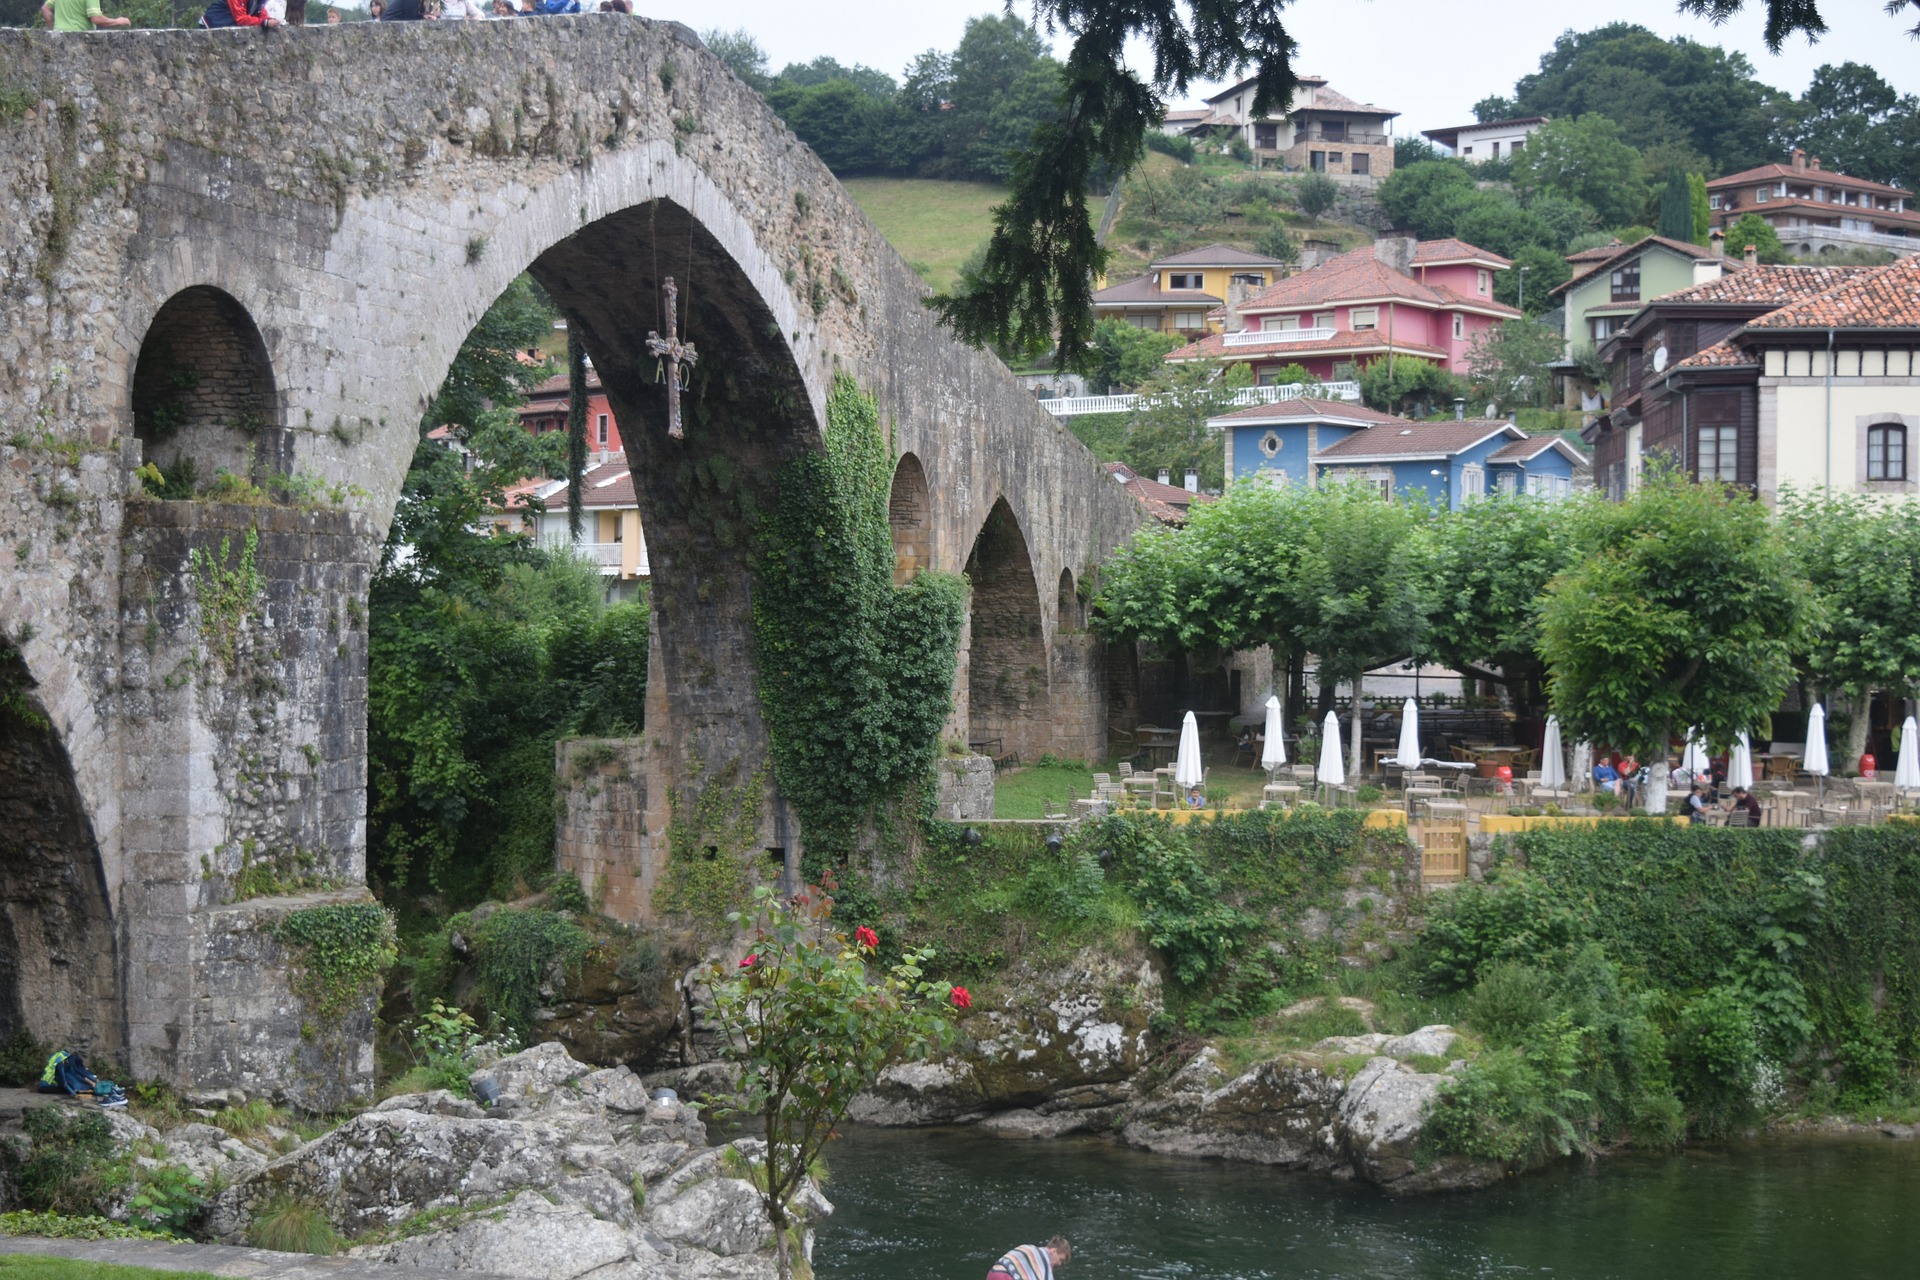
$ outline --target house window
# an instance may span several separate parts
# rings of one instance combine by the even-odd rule
[[[1365,483],[1374,488],[1383,501],[1391,501],[1393,494],[1393,478],[1391,472],[1380,470],[1375,470],[1367,472],[1364,478]]]
[[[1336,166],[1344,164],[1346,159],[1345,152],[1327,152],[1327,162],[1329,166]]]
[[[1717,210],[1722,207],[1722,198],[1719,193],[1709,194],[1709,205],[1710,209]]]
[[[1365,175],[1370,176],[1370,156],[1365,153],[1354,153],[1351,158],[1351,172],[1356,175]]]
[[[1462,155],[1471,155],[1474,153],[1474,149],[1470,144],[1462,149]]]
[[[1268,459],[1274,458],[1280,451],[1282,447],[1282,441],[1275,431],[1270,430],[1264,434],[1259,443],[1260,452]]]
[[[1611,272],[1611,300],[1615,302],[1638,301],[1640,293],[1640,265],[1637,259]]]
[[[1295,330],[1300,327],[1298,316],[1271,316],[1265,318],[1262,325],[1262,331],[1273,332]]]
[[[1256,149],[1267,150],[1274,150],[1278,148],[1278,141],[1277,124],[1271,123],[1256,123],[1254,127],[1255,134],[1254,145]]]
[[[1769,189],[1763,187],[1755,189],[1755,199],[1756,203],[1764,203],[1768,201],[1770,197]]]
[[[1588,322],[1592,339],[1596,346],[1612,336],[1619,326],[1620,318],[1613,316],[1595,316],[1589,318]]]
[[[1206,326],[1205,313],[1201,311],[1185,311],[1172,313],[1171,319],[1174,330],[1183,332],[1204,330]]]
[[[1737,480],[1737,428],[1733,426],[1707,426],[1700,428],[1698,440],[1698,479],[1703,480],[1717,480],[1730,483]]]
[[[1491,158],[1498,159],[1500,154],[1500,143],[1497,139],[1490,143],[1491,149]]]
[[[1463,340],[1465,336],[1465,322],[1463,314],[1455,313],[1452,317],[1452,336],[1455,341]]]
[[[1322,126],[1322,134],[1323,140],[1331,142],[1345,142],[1347,138],[1347,126],[1345,120],[1326,120]]]
[[[1355,308],[1350,313],[1350,321],[1352,329],[1356,331],[1370,331],[1378,328],[1378,308]]]
[[[1161,327],[1161,317],[1156,313],[1127,313],[1122,318],[1133,327],[1151,331],[1159,331]]]
[[[1462,468],[1461,492],[1464,503],[1480,500],[1485,495],[1485,470],[1478,464],[1468,464]]]
[[[1525,147],[1525,138],[1513,140],[1510,144],[1510,154],[1516,154]]]
[[[1258,272],[1250,273],[1236,273],[1231,276],[1232,283],[1236,284],[1263,287],[1267,282],[1265,274]]]
[[[1202,288],[1204,284],[1204,276],[1199,273],[1175,273],[1168,276],[1168,288],[1172,290],[1197,290]]]
[[[1870,426],[1867,435],[1867,480],[1872,481],[1900,481],[1907,479],[1907,432],[1904,424],[1889,423]]]
[[[1519,476],[1513,471],[1504,471],[1497,477],[1497,489],[1501,494],[1514,495],[1519,491]]]
[[[1490,272],[1484,268],[1477,271],[1477,289],[1479,294],[1485,297],[1488,293],[1490,286]]]
[[[1335,327],[1335,312],[1314,313],[1313,324],[1315,328],[1331,329]]]
[[[1327,153],[1320,150],[1310,150],[1309,155],[1309,166],[1311,170],[1318,172],[1324,172],[1327,164]]]
[[[602,449],[607,448],[609,437],[609,415],[600,413],[597,417],[596,430],[598,447]]]

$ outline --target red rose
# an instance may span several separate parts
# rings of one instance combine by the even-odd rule
[[[859,926],[855,932],[855,940],[861,946],[870,950],[877,948],[878,942],[877,933],[867,926]]]
[[[739,967],[744,969],[752,966],[756,963],[758,958],[757,954],[750,954],[740,962]]]
[[[951,989],[950,997],[954,1006],[960,1009],[966,1009],[971,1007],[971,999],[970,992],[964,987],[956,986]]]

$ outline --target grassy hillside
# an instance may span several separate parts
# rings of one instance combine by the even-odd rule
[[[888,240],[923,280],[938,290],[952,285],[964,260],[987,241],[991,231],[990,209],[1004,197],[1004,189],[991,184],[923,179],[850,178],[843,185]]]

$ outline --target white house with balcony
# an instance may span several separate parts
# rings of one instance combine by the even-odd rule
[[[1544,116],[1527,116],[1423,131],[1424,136],[1460,159],[1471,164],[1512,158],[1525,149],[1529,140],[1549,119]]]
[[[518,527],[532,534],[541,545],[555,550],[571,545],[576,554],[598,565],[610,601],[629,598],[650,574],[648,554],[632,478],[623,453],[613,453],[589,468],[582,477],[582,535],[577,541],[570,536],[567,481],[541,478],[524,481],[506,490],[506,508],[519,513]]]

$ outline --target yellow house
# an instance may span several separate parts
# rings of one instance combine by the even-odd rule
[[[1221,330],[1221,322],[1209,319],[1209,313],[1257,294],[1286,275],[1286,264],[1279,260],[1221,244],[1213,244],[1153,261],[1146,275],[1100,289],[1092,296],[1096,320],[1118,318],[1133,326],[1193,339]]]

